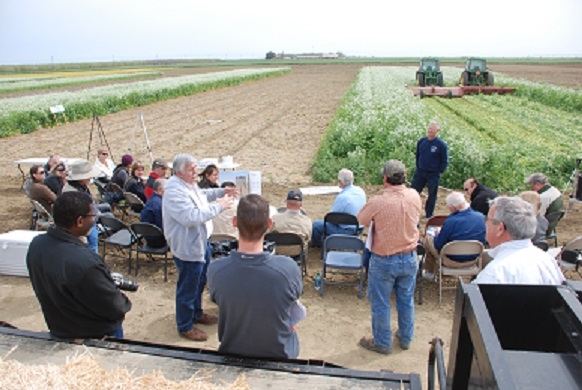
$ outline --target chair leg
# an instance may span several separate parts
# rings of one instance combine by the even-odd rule
[[[439,282],[439,306],[441,305],[442,301],[442,271],[440,261],[439,263],[439,268],[438,266],[439,272],[439,276],[438,274]]]
[[[164,282],[167,282],[167,271],[168,259],[167,252],[166,252],[164,260]]]
[[[360,278],[359,291],[358,298],[361,299],[363,298],[363,290],[364,272],[364,267],[362,267],[362,269],[360,271]]]
[[[128,275],[131,275],[132,266],[131,261],[132,263],[131,248],[130,246],[128,257]],[[136,258],[138,255],[138,253],[136,253]]]

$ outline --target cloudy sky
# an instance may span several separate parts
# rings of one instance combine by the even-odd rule
[[[499,0],[476,1],[458,0],[373,1],[367,0],[340,2],[336,1],[298,0],[285,2],[256,0],[102,0],[98,1],[70,0],[0,0],[0,64],[49,63],[95,61],[118,61],[138,59],[189,58],[213,58],[230,59],[263,58],[268,51],[292,53],[309,52],[340,52],[354,56],[465,56],[474,55],[492,57],[582,56],[582,0],[555,0],[551,1]]]

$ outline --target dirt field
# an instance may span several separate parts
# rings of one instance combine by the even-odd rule
[[[138,113],[143,112],[153,155],[171,160],[177,152],[188,152],[200,158],[230,155],[245,169],[263,171],[263,193],[274,206],[282,205],[288,189],[311,185],[310,166],[320,141],[344,93],[354,80],[359,70],[358,65],[328,65],[324,66],[296,66],[288,75],[159,103],[106,116],[100,118],[109,144],[117,162],[130,145]],[[321,266],[317,250],[309,255],[309,275],[305,280],[303,301],[308,311],[308,317],[297,326],[301,345],[300,358],[321,359],[352,368],[373,370],[386,369],[398,372],[419,372],[426,384],[426,365],[430,339],[438,336],[444,340],[446,349],[451,335],[454,291],[446,291],[443,306],[438,307],[438,291],[434,283],[425,283],[425,304],[416,306],[415,340],[410,350],[405,352],[395,346],[393,354],[388,356],[375,354],[356,346],[360,337],[371,334],[369,302],[365,299],[359,300],[353,288],[326,287],[326,296],[321,299],[313,288],[313,275]],[[14,160],[30,157],[44,157],[54,153],[66,157],[87,157],[91,119],[49,129],[43,129],[31,134],[1,140],[0,179],[0,232],[27,228],[30,215],[30,205],[20,187],[21,180]],[[176,332],[174,318],[175,268],[171,265],[168,283],[163,283],[162,272],[159,268],[142,268],[137,279],[141,285],[138,292],[130,295],[134,305],[124,324],[127,338],[213,349],[218,347],[216,327],[205,327],[211,337],[206,343],[193,343],[180,338]],[[37,302],[26,278],[0,276],[0,319],[24,329],[47,330]],[[517,76],[577,87],[582,86],[582,66],[527,66],[495,65],[494,70]],[[582,218],[582,208],[576,206],[558,226],[559,239],[562,243],[576,235]],[[329,209],[334,196],[305,197],[304,207],[312,219],[320,219]],[[131,153],[142,161],[149,161],[142,132],[138,125]],[[115,271],[126,272],[125,259],[111,253],[106,259]],[[95,160],[98,138],[95,132],[89,160]],[[439,194],[438,211],[444,213],[445,190]],[[369,196],[380,193],[381,187],[365,187]],[[211,312],[217,310],[206,295],[204,305]],[[394,310],[393,327],[397,327]],[[441,134],[446,141],[446,128]]]

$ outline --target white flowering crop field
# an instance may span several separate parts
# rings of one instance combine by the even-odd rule
[[[454,99],[415,97],[404,85],[413,85],[416,69],[411,67],[368,67],[362,69],[355,83],[345,96],[321,146],[313,170],[314,180],[319,181],[330,181],[341,167],[353,169],[361,182],[381,183],[380,168],[390,158],[402,159],[408,168],[410,179],[415,167],[415,150],[418,139],[426,134],[426,128],[431,120],[438,121],[441,128],[440,135],[449,145],[450,164],[442,179],[442,185],[452,188],[460,188],[467,177],[477,177],[487,185],[503,191],[514,192],[524,189],[524,180],[529,174],[539,171],[546,173],[554,184],[561,185],[568,179],[573,169],[575,160],[582,153],[577,148],[582,137],[582,93],[577,90],[503,77],[496,78],[505,85],[514,85],[519,89],[517,95],[477,95]],[[443,67],[446,85],[455,85],[455,74],[459,75],[459,69]]]

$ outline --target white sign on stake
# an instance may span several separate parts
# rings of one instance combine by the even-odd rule
[[[61,113],[65,111],[65,109],[63,105],[58,105],[50,107],[50,112],[53,114]]]

